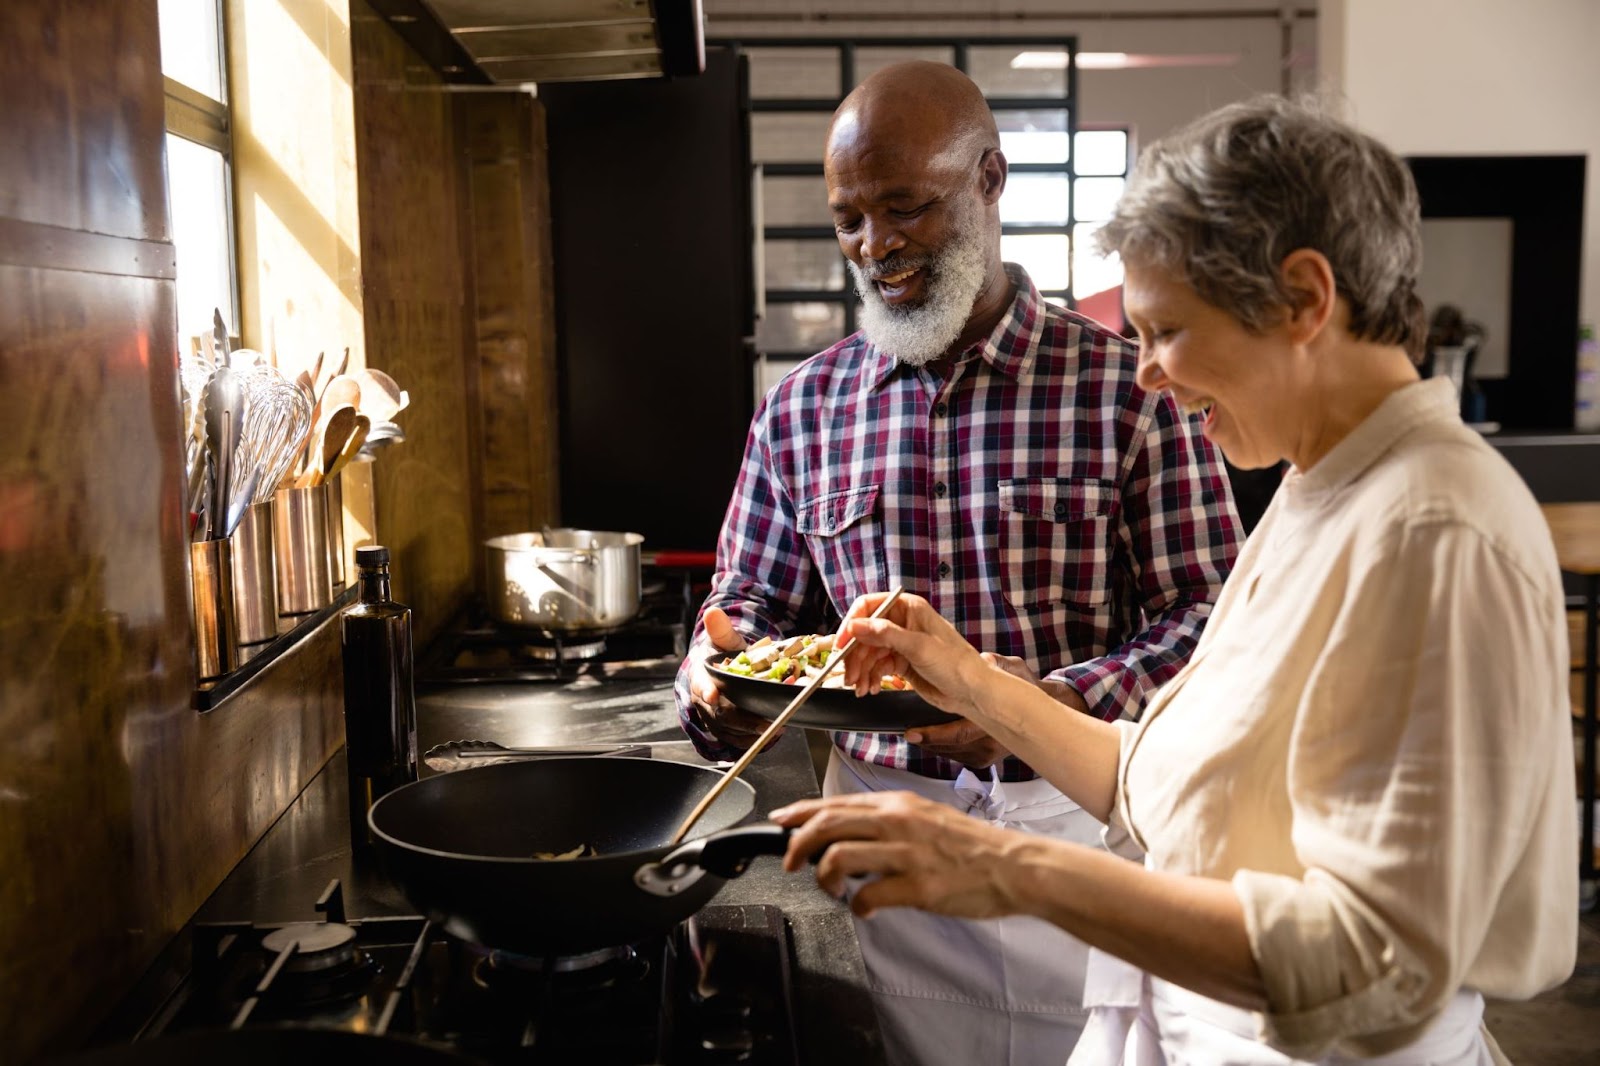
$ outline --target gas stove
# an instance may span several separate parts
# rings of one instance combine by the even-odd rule
[[[451,938],[422,917],[404,916],[346,919],[340,882],[333,881],[317,903],[322,921],[270,926],[234,921],[195,924],[191,973],[146,1028],[140,1043],[205,1030],[232,1029],[242,1043],[288,1028],[404,1039],[486,1063],[584,1062],[601,1066],[692,1063],[794,1064],[798,1062],[791,983],[790,929],[778,909],[763,905],[708,906],[664,938],[572,957],[532,958],[494,951]]]
[[[870,1066],[884,1062],[881,1040],[847,908],[762,859],[686,922],[651,940],[571,958],[529,959],[461,942],[421,917],[371,857],[349,850],[347,766],[342,750],[319,772],[88,1038],[95,1066],[128,1063],[378,1062],[424,1066],[432,1062],[647,1064],[840,1062]],[[670,681],[682,659],[673,641],[679,603],[703,598],[703,588],[688,597],[668,581],[647,597],[638,627],[608,636],[605,654],[578,662],[514,667],[532,681],[496,674],[488,685],[427,676],[418,660],[419,750],[472,738],[515,747],[644,744],[655,758],[698,761],[678,728]],[[815,794],[815,780],[803,736],[791,732],[745,771],[766,810]],[[463,621],[445,644],[459,649],[507,638]]]
[[[567,632],[501,625],[491,620],[482,605],[475,602],[435,641],[419,662],[416,679],[419,685],[451,685],[506,682],[567,683],[584,676],[638,678],[671,677],[686,653],[688,635],[706,590],[693,569],[651,567],[642,585],[640,610],[632,620],[606,631]]]

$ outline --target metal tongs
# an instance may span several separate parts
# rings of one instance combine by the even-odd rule
[[[671,837],[669,844],[675,846],[681,843],[689,830],[732,782],[822,684],[843,662],[844,658],[858,643],[852,638],[836,646],[821,670],[769,725],[758,738],[699,802]],[[896,586],[869,617],[880,618],[904,591],[902,586]]]
[[[652,754],[650,745],[621,742],[606,744],[586,744],[525,748],[510,748],[491,741],[475,740],[458,740],[440,744],[428,749],[423,756],[424,763],[432,769],[443,772],[498,764],[561,757],[588,757],[609,756],[650,758]]]

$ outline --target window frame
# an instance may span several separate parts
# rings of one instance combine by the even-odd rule
[[[226,244],[229,269],[228,290],[230,306],[223,310],[230,328],[230,347],[240,344],[240,276],[237,233],[231,108],[229,102],[229,69],[230,37],[223,0],[214,0],[217,27],[220,99],[211,97],[164,73],[164,132],[218,153],[222,160]],[[167,178],[168,211],[172,211],[170,172]],[[181,275],[181,262],[176,267]]]
[[[831,37],[748,37],[710,38],[706,43],[742,51],[787,49],[835,50],[838,57],[838,94],[833,97],[762,97],[751,94],[748,104],[752,115],[788,112],[832,114],[856,84],[855,59],[857,49],[896,48],[912,49],[949,48],[956,69],[968,74],[970,49],[997,47],[1066,53],[1064,96],[984,96],[992,111],[1064,111],[1069,148],[1066,161],[1055,163],[1014,163],[1007,167],[1012,174],[1064,174],[1067,179],[1066,223],[1003,223],[1002,235],[1065,235],[1067,288],[1041,291],[1043,298],[1056,299],[1075,309],[1074,276],[1077,225],[1075,198],[1079,94],[1076,36],[1007,36]],[[858,299],[847,272],[841,289],[787,289],[768,287],[762,274],[758,307],[812,303],[843,305],[844,337],[857,331]],[[762,224],[755,235],[757,263],[763,259],[766,240],[829,241],[837,250],[837,238],[831,225],[770,226]],[[817,145],[817,162],[772,162],[752,159],[758,209],[765,177],[822,177],[821,147]],[[789,362],[815,355],[815,350],[758,349],[758,358]],[[1127,129],[1130,157],[1133,132]]]

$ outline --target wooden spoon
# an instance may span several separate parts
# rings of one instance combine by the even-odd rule
[[[361,411],[362,388],[357,378],[347,375],[340,375],[331,379],[324,390],[321,401],[324,411],[330,411],[345,404]]]
[[[365,414],[357,414],[354,423],[354,427],[336,459],[325,475],[324,480],[330,480],[338,475],[354,458],[366,441],[372,424]]]
[[[360,410],[375,422],[392,421],[393,417],[406,406],[408,398],[392,377],[378,369],[364,368],[351,375],[360,383]]]
[[[325,480],[328,471],[337,460],[355,427],[358,414],[353,406],[343,405],[328,412],[322,427],[321,435],[317,438],[316,453],[313,457],[313,484],[318,484]]]

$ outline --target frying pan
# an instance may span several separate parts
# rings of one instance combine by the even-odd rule
[[[902,733],[909,729],[949,723],[960,719],[926,702],[916,692],[884,690],[873,696],[859,697],[850,688],[822,688],[789,719],[791,724],[807,728],[880,733]],[[709,675],[720,692],[738,708],[769,720],[776,719],[798,690],[795,686],[740,674],[720,668],[721,656],[714,656],[706,664]]]
[[[755,790],[742,780],[733,782],[695,826],[702,835],[674,849],[667,842],[680,822],[721,777],[714,769],[667,761],[610,756],[542,759],[442,774],[403,786],[377,800],[368,815],[384,868],[410,902],[456,937],[497,949],[529,955],[568,955],[634,942],[670,931],[711,899],[727,879],[741,874],[755,855],[784,853],[789,831],[771,824],[738,827],[754,811]],[[586,844],[599,854],[568,860],[538,859],[534,853],[559,854]]]

